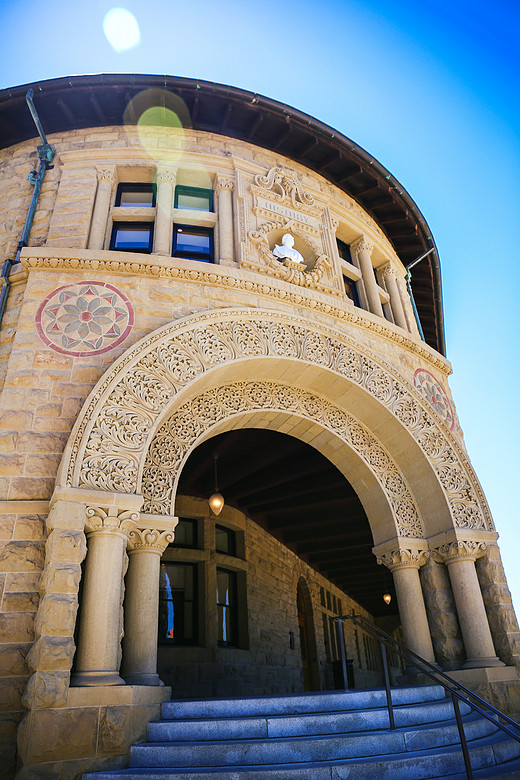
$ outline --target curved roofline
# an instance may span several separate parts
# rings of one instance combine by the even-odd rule
[[[348,137],[302,111],[262,95],[239,88],[196,79],[163,75],[127,74],[91,74],[63,77],[22,85],[0,91],[0,149],[36,137],[34,125],[25,101],[26,90],[33,89],[35,103],[46,134],[82,128],[123,124],[125,110],[134,96],[146,88],[159,88],[180,96],[188,108],[193,129],[207,131],[245,141],[275,151],[317,172],[357,201],[361,207],[371,215],[387,237],[405,266],[428,250],[434,249],[414,270],[412,285],[426,340],[433,347],[445,355],[445,343],[439,256],[429,226],[414,200],[400,183],[380,162]]]

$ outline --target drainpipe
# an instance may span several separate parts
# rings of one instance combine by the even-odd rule
[[[21,251],[27,244],[43,181],[46,171],[54,167],[50,165],[55,155],[55,149],[48,143],[35,107],[33,101],[34,90],[29,89],[26,95],[26,100],[42,143],[37,148],[40,162],[38,171],[31,171],[28,178],[29,182],[35,186],[20,239],[18,243],[16,256],[14,260],[8,259],[4,262],[0,276],[1,287],[0,292],[0,325],[3,318],[10,286],[9,277],[12,266],[20,263],[20,257]]]

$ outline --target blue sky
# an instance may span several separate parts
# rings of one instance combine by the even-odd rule
[[[92,0],[87,4],[29,0],[3,1],[0,12],[1,29],[14,31],[3,38],[0,88],[74,73],[105,72],[161,73],[187,76],[239,86],[288,103],[328,123],[364,147],[395,175],[416,201],[432,229],[441,257],[448,356],[454,366],[451,385],[470,457],[486,492],[501,539],[501,549],[516,605],[520,609],[520,569],[517,562],[519,416],[516,402],[520,365],[517,334],[520,328],[518,253],[520,244],[520,156],[519,143],[520,6],[516,0],[495,0],[494,4],[467,0],[364,0],[286,1],[186,0],[134,0],[120,5],[135,14],[141,33],[140,45],[117,54],[103,33],[103,17],[113,6],[103,0]]]

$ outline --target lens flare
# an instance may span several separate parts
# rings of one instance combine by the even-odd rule
[[[108,11],[103,20],[103,31],[109,43],[116,52],[123,52],[135,47],[140,44],[140,31],[138,23],[135,16],[125,8],[115,7]]]

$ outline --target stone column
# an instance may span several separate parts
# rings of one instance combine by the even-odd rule
[[[105,235],[108,216],[110,207],[112,191],[115,181],[115,172],[113,168],[98,170],[98,184],[91,225],[88,248],[93,249],[100,250],[104,248]]]
[[[363,279],[369,307],[371,312],[381,317],[384,316],[377,285],[371,260],[371,254],[373,250],[373,246],[364,235],[353,246],[356,252],[358,258]]]
[[[485,554],[486,545],[480,542],[460,540],[442,545],[433,551],[434,559],[445,564],[448,569],[467,658],[463,668],[478,668],[504,665],[497,657],[495,651],[475,567],[475,559]]]
[[[398,548],[377,558],[378,564],[383,564],[392,571],[406,647],[410,650],[431,663],[435,663],[435,659],[419,575],[419,569],[429,557],[429,553],[425,550],[417,550]]]
[[[125,630],[123,642],[123,657],[121,673],[127,683],[133,685],[163,685],[157,673],[157,655],[160,558],[169,543],[174,540],[174,527],[170,530],[162,530],[150,528],[132,530],[129,535],[129,566],[126,582],[125,615]],[[172,518],[175,527],[178,518]]]
[[[159,169],[157,172],[157,187],[156,214],[154,238],[154,254],[165,256],[171,256],[172,224],[172,218],[173,196],[177,175],[175,170]]]
[[[84,578],[78,647],[76,657],[76,672],[70,684],[76,686],[123,685],[123,681],[118,672],[121,635],[120,623],[121,591],[125,555],[129,532],[134,528],[139,515],[128,510],[121,511],[116,507],[105,508],[89,506],[87,510],[87,520],[85,528],[88,542],[88,551]]]
[[[400,327],[408,331],[407,321],[404,312],[400,294],[397,282],[397,272],[390,263],[383,269],[383,278],[386,282],[387,287],[390,297],[390,301],[395,323]]]
[[[233,179],[228,177],[217,176],[215,188],[218,195],[218,215],[219,237],[219,254],[220,263],[228,263],[233,262],[234,258],[233,237],[233,222],[232,193],[234,185]]]

